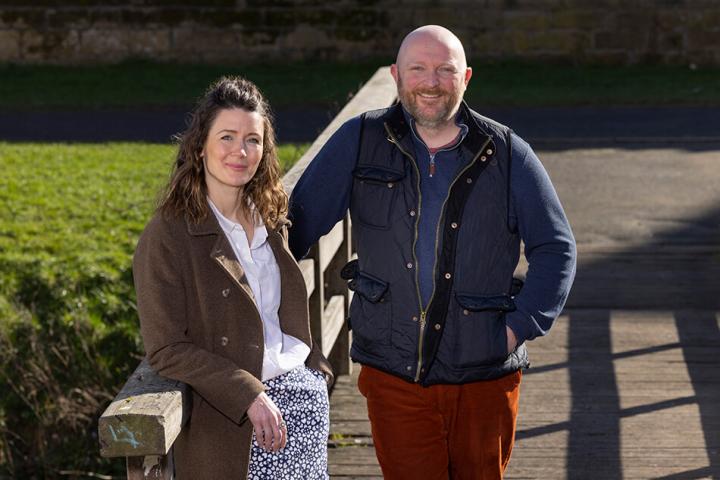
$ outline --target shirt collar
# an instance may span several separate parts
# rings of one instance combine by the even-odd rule
[[[455,116],[455,123],[460,129],[459,137],[456,137],[457,141],[452,144],[451,149],[461,144],[465,138],[469,130],[469,129],[464,120],[463,110],[461,106]],[[414,117],[405,109],[404,105],[401,104],[402,111],[405,118],[409,125],[413,135],[413,138],[425,145],[425,143],[416,131],[416,123]]]
[[[241,224],[233,221],[224,216],[214,204],[208,196],[207,200],[221,227],[227,236],[231,236],[235,230],[244,234],[245,232]],[[268,236],[267,230],[261,218],[258,223],[255,224],[255,228],[253,236],[252,244],[250,248],[256,248],[262,245],[266,240]],[[255,211],[255,205],[250,201],[250,210]]]

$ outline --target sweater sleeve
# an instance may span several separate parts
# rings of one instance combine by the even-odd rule
[[[258,378],[229,359],[213,353],[192,341],[188,333],[188,316],[186,304],[188,297],[178,263],[186,253],[173,238],[175,232],[168,233],[167,225],[157,216],[148,224],[140,239],[133,260],[133,272],[142,337],[149,365],[159,374],[188,384],[212,406],[237,423],[245,420],[247,410],[259,393],[266,388]]]
[[[312,245],[322,236],[328,233],[336,223],[343,218],[349,207],[353,178],[352,174],[357,158],[359,147],[361,124],[361,117],[354,117],[341,126],[330,138],[309,165],[294,188],[290,198],[289,215],[292,225],[289,234],[289,245],[294,256],[299,259],[305,256]]]
[[[520,343],[546,334],[561,311],[566,301],[575,275],[576,265],[576,245],[570,226],[551,181],[541,162],[529,146],[517,136],[513,136],[514,147],[511,169],[511,198],[510,223],[516,225],[524,245],[524,253],[529,265],[523,289],[515,298],[517,310],[506,315],[506,324],[512,329]]]

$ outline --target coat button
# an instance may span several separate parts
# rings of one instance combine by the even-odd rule
[[[452,276],[451,273],[445,273],[444,278],[449,280],[451,277]]]
[[[439,323],[434,325],[435,330],[439,330],[441,329],[441,325]]]
[[[415,210],[411,210],[409,213],[410,216],[413,217],[416,215],[416,211]]]
[[[223,346],[226,346],[228,343],[228,338],[224,336],[220,339],[222,347]]]
[[[472,178],[468,177],[467,179],[466,177],[466,183],[471,184],[472,182]]]
[[[483,156],[480,157],[480,159],[483,163],[484,162],[487,160],[487,157],[483,155]]]
[[[412,319],[413,322],[417,322],[418,321],[418,317],[417,316],[413,316]]]
[[[222,290],[222,296],[226,298],[228,297],[230,293],[230,289],[228,288]]]
[[[408,262],[406,265],[406,266],[408,269],[412,269],[413,265],[411,262]]]
[[[410,366],[406,366],[406,370],[409,371],[413,370],[412,369],[412,367]]]
[[[469,314],[469,310],[465,309],[463,309],[463,315],[468,316]]]
[[[458,225],[456,222],[452,222],[451,224],[451,228],[454,229],[455,229],[459,226]]]
[[[394,183],[390,182],[388,182],[387,185],[388,188],[392,189],[394,187]]]
[[[488,149],[487,151],[486,149],[486,153],[487,155],[491,155],[493,154],[493,150],[492,149]]]

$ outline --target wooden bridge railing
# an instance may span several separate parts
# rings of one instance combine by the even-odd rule
[[[171,479],[173,470],[171,448],[189,415],[189,389],[185,384],[159,376],[148,365],[147,360],[143,360],[99,420],[99,438],[101,455],[105,457],[127,457],[127,479]],[[312,248],[309,257],[301,261],[300,266],[308,289],[311,327],[313,337],[332,364],[337,374],[350,374],[349,334],[345,320],[350,298],[344,281],[340,279],[339,270],[351,257],[352,252],[349,217],[340,222]],[[365,111],[389,106],[396,99],[396,88],[387,67],[379,69],[363,87],[346,105],[323,132],[317,138],[305,154],[283,178],[284,187],[290,192],[310,162],[332,134],[347,120]]]

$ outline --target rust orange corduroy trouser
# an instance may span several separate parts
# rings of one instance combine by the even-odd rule
[[[385,480],[411,479],[416,480],[500,480],[508,464],[514,440],[521,376],[519,371],[498,379],[458,385],[434,385],[427,387],[411,383],[371,367],[362,366],[358,383],[359,390],[366,398],[376,452]]]

